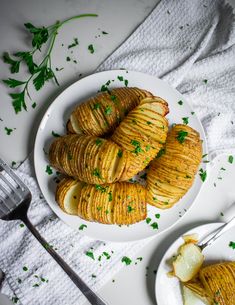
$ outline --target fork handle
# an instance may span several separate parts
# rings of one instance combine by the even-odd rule
[[[61,267],[69,277],[80,290],[86,297],[92,305],[107,305],[92,289],[88,287],[85,283],[71,268],[59,255],[52,247],[48,246],[48,244],[46,241],[40,234],[32,224],[28,218],[28,217],[25,218],[21,220],[26,224],[26,225],[31,232],[41,244],[45,249],[54,259]]]

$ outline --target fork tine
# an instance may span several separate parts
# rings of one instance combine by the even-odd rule
[[[12,208],[16,207],[16,202],[11,198],[13,197],[9,195],[11,195],[7,190],[1,183],[0,185],[0,189],[6,196],[6,198],[4,198],[1,196],[0,198],[6,207],[7,205],[7,208],[9,204],[10,208]],[[6,205],[6,201],[8,201],[8,204]]]
[[[18,185],[17,188],[21,188],[21,190],[27,193],[29,193],[30,192],[28,188],[14,172],[0,157],[0,171],[5,170],[7,173],[14,181]]]
[[[13,195],[17,197],[16,200],[18,200],[22,199],[16,191],[15,193],[15,189],[12,185],[9,180],[7,180],[5,176],[1,174],[0,177],[4,182],[11,190],[13,194]]]
[[[9,213],[10,209],[4,202],[4,198],[0,195],[0,212],[4,213],[2,214],[4,215],[8,213]]]

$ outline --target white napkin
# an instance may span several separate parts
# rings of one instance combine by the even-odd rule
[[[223,151],[235,152],[235,121],[234,117],[235,109],[234,99],[235,87],[235,26],[231,7],[225,5],[223,1],[189,1],[163,0],[137,30],[100,66],[98,70],[105,70],[117,68],[125,68],[131,70],[137,70],[161,77],[182,92],[193,106],[200,118],[206,130],[211,158]],[[79,291],[63,272],[31,235],[25,227],[21,227],[20,222],[8,222],[0,221],[0,266],[7,275],[3,284],[2,292],[14,298],[17,304],[51,305],[70,304],[68,305],[82,304],[84,300]],[[96,290],[113,278],[114,274],[125,265],[120,261],[124,255],[135,261],[139,251],[148,241],[121,244],[100,242],[80,235],[78,231],[74,231],[61,222],[52,212],[41,196],[36,182],[31,157],[20,166],[17,172],[29,187],[33,195],[33,201],[29,213],[29,217],[51,246],[57,248],[59,252],[78,274],[86,281],[88,285]],[[84,254],[93,247],[95,260]],[[108,260],[104,252],[112,256]],[[101,261],[97,260],[101,255]]]

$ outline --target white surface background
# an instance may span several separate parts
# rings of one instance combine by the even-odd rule
[[[153,9],[160,0],[94,0],[90,1],[74,0],[23,0],[19,1],[9,0],[0,0],[0,53],[7,51],[12,52],[30,49],[29,41],[23,26],[24,22],[31,22],[37,26],[53,24],[57,19],[61,20],[80,13],[97,13],[99,17],[74,21],[62,28],[58,37],[53,55],[53,66],[58,67],[65,67],[63,71],[57,73],[60,84],[59,88],[50,83],[46,84],[45,88],[34,94],[37,105],[36,109],[29,107],[29,111],[16,115],[11,105],[11,99],[7,96],[10,90],[0,83],[0,118],[4,121],[0,121],[0,156],[10,163],[14,161],[21,161],[25,159],[33,147],[37,127],[44,112],[48,106],[61,91],[79,78],[80,72],[84,75],[91,73],[115,48],[119,46]],[[199,224],[218,220],[221,211],[235,199],[235,191],[234,187],[235,175],[234,166],[227,166],[227,157],[224,157],[216,166],[197,200],[194,207],[185,218],[173,229],[150,242],[148,247],[137,255],[143,257],[143,261],[137,264],[126,267],[115,277],[115,282],[110,281],[100,292],[108,303],[114,305],[134,304],[141,305],[155,304],[154,289],[154,282],[155,276],[153,270],[156,270],[162,256],[170,244],[179,236],[187,230]],[[0,80],[10,77],[8,67],[0,60]],[[78,37],[80,44],[78,48],[74,48],[72,57],[66,46],[71,43],[74,37]],[[230,168],[223,173],[223,180],[217,180],[221,166]],[[88,53],[87,46],[92,43],[97,51],[93,54]],[[4,127],[16,128],[11,136],[7,136]],[[66,61],[67,55],[79,61],[77,65]],[[110,34],[95,38],[103,30]],[[235,0],[228,1],[235,7]],[[212,186],[215,180],[218,187]],[[0,305],[5,303],[0,299]],[[65,47],[60,46],[63,42]]]

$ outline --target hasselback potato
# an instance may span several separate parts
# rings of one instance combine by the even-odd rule
[[[131,158],[130,159],[129,165],[123,173],[121,180],[126,180],[134,176],[138,172],[144,169],[160,150],[165,142],[168,129],[168,122],[165,116],[168,112],[168,106],[165,100],[158,97],[154,97],[141,100],[140,104],[131,111],[127,115],[116,129],[111,137],[111,140],[118,144],[124,150],[130,153]]]
[[[202,146],[199,133],[190,127],[185,125],[177,124],[170,131],[167,137],[165,148],[161,153],[160,157],[155,159],[151,162],[147,178],[147,203],[163,209],[170,208],[187,192],[193,183],[196,172],[201,161],[202,153]]]
[[[140,185],[128,183],[126,182],[102,185],[97,184],[95,185],[86,184],[71,178],[65,178],[57,185],[56,196],[56,200],[62,209],[67,213],[80,216],[82,218],[88,221],[93,221],[108,224],[132,224],[145,219],[147,211],[146,206],[146,189]]]
[[[67,129],[69,133],[85,134],[88,135],[102,136],[111,132],[113,132],[118,125],[123,119],[127,113],[138,105],[143,98],[152,96],[151,92],[137,88],[116,88],[111,90],[107,92],[101,92],[76,107],[73,111],[67,124]]]
[[[129,153],[120,148],[118,145],[111,141],[92,136],[67,135],[57,138],[51,145],[49,151],[49,160],[51,165],[61,172],[85,182],[94,184],[97,183],[111,183],[120,179],[129,162]]]

